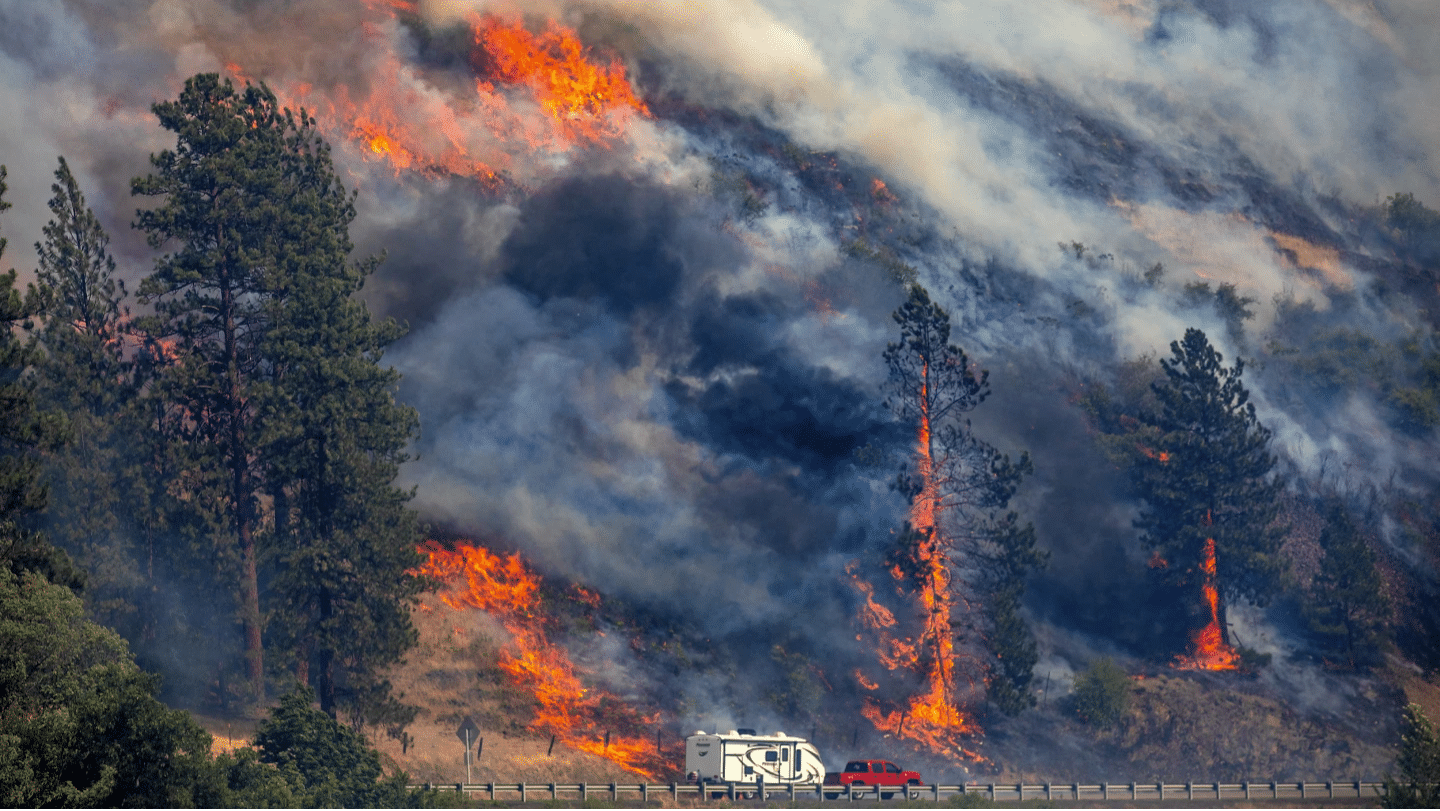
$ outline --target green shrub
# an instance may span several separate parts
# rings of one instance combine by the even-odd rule
[[[1131,696],[1130,681],[1125,672],[1111,659],[1107,657],[1095,661],[1085,670],[1077,674],[1074,680],[1074,690],[1071,700],[1071,709],[1077,718],[1088,725],[1099,728],[1108,728],[1117,724],[1129,708]]]

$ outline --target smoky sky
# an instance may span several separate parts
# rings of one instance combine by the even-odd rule
[[[801,612],[815,644],[851,642],[854,593],[842,579],[845,564],[885,543],[906,512],[883,472],[858,464],[857,448],[904,448],[908,435],[883,412],[884,346],[898,336],[889,314],[906,296],[889,267],[854,248],[861,240],[905,265],[954,316],[954,340],[992,370],[995,395],[973,415],[977,432],[1011,455],[1029,449],[1038,469],[1017,500],[1054,562],[1028,598],[1027,615],[1047,625],[1042,639],[1139,640],[1138,623],[1108,628],[1104,616],[1135,611],[1133,501],[1124,483],[1098,459],[1065,381],[1108,378],[1119,362],[1160,354],[1191,325],[1203,328],[1229,358],[1257,355],[1271,338],[1298,339],[1292,308],[1390,340],[1426,327],[1423,314],[1376,283],[1395,263],[1352,225],[1358,210],[1404,190],[1440,208],[1440,113],[1435,4],[1330,0],[1048,3],[731,0],[722,3],[429,0],[404,24],[357,2],[0,0],[0,160],[10,167],[7,258],[28,279],[56,154],[65,154],[112,235],[127,280],[147,274],[154,258],[132,231],[129,183],[173,137],[158,128],[148,105],[175,96],[188,75],[234,65],[281,91],[360,92],[400,76],[400,112],[454,110],[455,131],[428,135],[494,146],[464,54],[466,13],[524,11],[579,26],[637,75],[657,114],[633,121],[617,144],[548,151],[505,140],[507,182],[502,189],[431,167],[396,168],[354,139],[349,121],[326,119],[340,177],[359,195],[353,233],[360,253],[389,256],[363,292],[373,311],[408,322],[410,333],[384,356],[404,374],[399,397],[420,411],[422,431],[403,473],[424,519],[458,533],[503,538],[547,572],[702,621],[718,635],[775,627]],[[1342,468],[1373,486],[1426,487],[1435,474],[1431,437],[1396,435],[1375,392],[1297,399],[1256,363],[1246,372],[1262,421],[1276,430],[1277,453],[1302,477]],[[1186,286],[1233,284],[1257,312],[1238,337],[1215,310],[1185,301]],[[517,120],[542,113],[516,89]],[[1079,242],[1091,252],[1081,259],[1056,245]]]
[[[738,600],[738,610],[720,625],[792,610],[797,602],[841,621],[848,597],[832,586],[839,557],[865,545],[867,535],[886,531],[897,504],[892,494],[855,475],[854,450],[895,433],[868,383],[815,364],[827,355],[799,351],[787,334],[814,314],[786,279],[759,277],[759,289],[725,291],[748,259],[735,238],[724,231],[723,212],[703,197],[611,175],[568,177],[522,201],[492,261],[475,266],[474,280],[431,311],[389,355],[405,375],[401,396],[419,408],[424,432],[411,473],[422,511],[452,527],[481,529],[504,536],[552,571],[682,613],[693,609],[695,594]],[[754,572],[742,586],[720,575],[736,569]]]

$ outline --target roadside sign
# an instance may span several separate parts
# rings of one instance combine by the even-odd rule
[[[475,721],[470,716],[466,715],[457,731],[457,736],[462,741],[466,743],[468,751],[470,745],[479,738],[480,729]]]
[[[460,727],[457,731],[457,735],[465,745],[464,759],[467,771],[466,780],[468,784],[471,780],[472,752],[472,745],[479,737],[479,727],[471,717],[467,715],[462,721]]]

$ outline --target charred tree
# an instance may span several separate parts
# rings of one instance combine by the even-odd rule
[[[1152,385],[1156,405],[1142,418],[1152,430],[1143,433],[1155,446],[1143,448],[1132,472],[1144,504],[1136,523],[1143,544],[1154,553],[1157,564],[1152,567],[1189,608],[1196,646],[1204,647],[1204,635],[1228,650],[1224,607],[1229,600],[1244,599],[1260,606],[1267,603],[1284,567],[1278,554],[1280,531],[1276,523],[1281,482],[1273,473],[1276,458],[1268,452],[1271,432],[1260,423],[1242,381],[1243,360],[1228,368],[1201,330],[1188,329],[1183,340],[1171,344],[1172,357],[1159,361],[1166,378]]]
[[[901,329],[901,342],[888,344],[884,356],[889,372],[887,405],[900,421],[914,429],[917,442],[895,484],[910,500],[910,521],[891,553],[892,571],[919,603],[922,618],[911,666],[925,675],[930,693],[909,709],[913,734],[922,734],[926,722],[941,722],[962,703],[957,689],[956,644],[985,652],[987,695],[1009,713],[1033,704],[1028,689],[1035,657],[1033,641],[1017,612],[1026,574],[1044,561],[1044,555],[1035,550],[1033,531],[1005,509],[1022,479],[1031,469],[1027,453],[1017,463],[974,434],[966,416],[989,397],[988,372],[975,369],[964,351],[950,342],[950,315],[919,285],[911,285],[907,301],[892,316]],[[987,606],[975,616],[961,617],[966,604]]]

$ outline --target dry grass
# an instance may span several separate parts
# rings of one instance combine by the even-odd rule
[[[473,782],[637,782],[639,778],[610,761],[555,743],[552,752],[550,736],[526,729],[532,715],[533,698],[509,684],[495,664],[498,648],[508,640],[508,632],[488,614],[474,609],[452,609],[433,596],[427,596],[413,618],[419,634],[419,645],[409,653],[405,662],[390,673],[391,682],[404,701],[421,709],[408,731],[414,740],[403,752],[399,742],[367,729],[371,741],[390,763],[408,772],[415,782],[453,783],[466,779],[462,742],[455,733],[466,714],[478,724],[484,748],[470,769]]]

